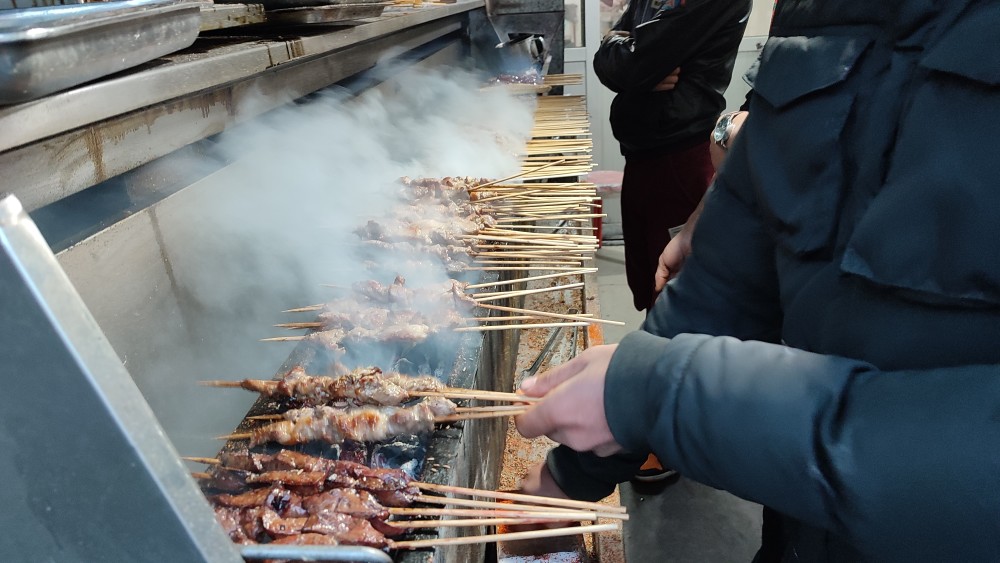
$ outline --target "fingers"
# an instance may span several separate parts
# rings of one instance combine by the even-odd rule
[[[587,350],[577,357],[538,376],[525,379],[521,384],[520,389],[524,394],[534,397],[540,397],[545,395],[551,390],[563,382],[577,374],[586,366],[586,358]]]
[[[557,426],[552,418],[555,410],[547,408],[539,408],[541,404],[536,404],[525,413],[515,418],[515,426],[519,433],[525,437],[530,439],[546,435],[553,432]]]
[[[674,89],[679,81],[680,68],[676,68],[676,69],[659,82],[653,89],[655,91],[668,91]]]

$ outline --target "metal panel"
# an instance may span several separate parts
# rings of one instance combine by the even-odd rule
[[[6,560],[75,562],[108,561],[241,561],[143,398],[15,196],[0,200],[0,297],[6,320],[0,327],[0,360],[6,371],[6,390],[0,397],[0,445],[5,453],[0,460],[0,475],[5,485],[0,493],[0,523],[5,531],[3,555]]]
[[[409,50],[461,29],[461,21],[457,17],[436,21],[380,38],[359,46],[296,62],[279,65],[254,77],[114,118],[0,155],[0,166],[8,180],[5,189],[18,196],[29,211],[58,200],[223,130],[230,125],[322,88],[373,66],[386,53],[402,49]],[[212,63],[200,66],[199,80],[208,78],[200,73],[212,73],[219,69]],[[4,136],[5,121],[22,115],[4,115],[0,111],[0,139]]]

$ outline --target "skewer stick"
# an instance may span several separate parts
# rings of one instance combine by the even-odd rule
[[[556,521],[590,521],[583,517],[568,519],[557,519],[546,517],[544,513],[540,513],[538,517],[492,518],[459,519],[449,520],[440,519],[422,520],[390,520],[386,523],[395,527],[408,529],[425,528],[452,527],[491,526],[500,525],[520,525],[549,523]]]
[[[511,509],[526,512],[535,512],[551,514],[572,514],[573,512],[566,508],[523,504],[514,504],[492,501],[481,501],[470,499],[417,495],[413,500],[427,504],[439,504],[449,506],[461,506],[474,508]],[[628,515],[620,512],[579,511],[578,514],[591,520],[598,518],[606,518],[622,520],[629,520]]]
[[[597,318],[583,317],[580,315],[575,315],[555,313],[510,307],[480,303],[478,306],[482,308],[507,312],[530,314],[535,316],[557,318],[569,320],[586,320],[587,322],[608,324],[618,326],[625,326],[626,322],[616,321]]]
[[[182,457],[182,460],[211,465],[221,465],[222,462],[218,459],[214,458],[202,457],[186,457]]]
[[[522,411],[526,408],[521,405],[505,405],[501,406],[488,406],[466,407],[459,407],[455,409],[457,413],[463,413],[470,412],[468,413],[485,412],[503,412]]]
[[[455,329],[455,332],[467,332],[490,331],[522,329],[544,328],[563,327],[579,327],[588,326],[590,322],[565,322],[561,323],[533,323],[505,325],[491,325],[476,327],[464,327]]]
[[[540,401],[540,397],[531,397],[516,393],[455,388],[448,388],[442,391],[414,391],[407,393],[411,396],[416,397],[430,396],[463,399],[475,399],[502,402],[509,402],[530,403]]]
[[[525,511],[514,508],[501,510],[496,509],[436,508],[388,508],[390,515],[428,516],[449,516],[472,517],[517,517],[536,518],[543,514],[555,519],[572,518],[583,516],[596,517],[598,513],[578,511],[552,512]]]
[[[571,284],[560,285],[547,288],[520,290],[516,291],[511,291],[489,295],[485,297],[477,298],[473,299],[478,302],[492,301],[511,297],[555,291],[566,289],[573,289],[585,286],[583,282],[579,282]]]
[[[445,545],[464,545],[488,542],[510,541],[584,534],[618,530],[620,526],[616,523],[601,524],[563,528],[507,533],[490,534],[474,536],[393,542],[389,546],[396,549],[413,549]]]
[[[528,190],[520,194],[516,192],[512,192],[495,196],[473,200],[474,204],[475,203],[487,202],[512,197],[518,197],[522,195],[528,194],[532,194],[541,192],[543,190]]]
[[[284,313],[293,313],[304,312],[317,311],[322,309],[323,304],[318,304],[292,309],[281,311]]]
[[[501,296],[514,296],[521,295],[521,292],[543,293],[549,291],[554,291],[562,289],[572,289],[578,287],[585,282],[575,282],[573,283],[540,288],[519,290],[511,290],[492,292],[483,292],[471,294],[474,299]]]
[[[519,493],[482,490],[457,486],[443,485],[421,482],[412,482],[411,484],[421,489],[431,491],[510,500],[538,504],[607,512],[626,512],[626,508],[622,506],[606,505],[601,503],[564,499]]]
[[[239,440],[248,439],[253,436],[253,432],[245,432],[243,433],[234,433],[226,435],[219,436],[214,439],[221,440]]]
[[[200,381],[199,385],[211,387],[226,388],[242,388],[242,381],[213,380],[208,380],[206,381]]]
[[[536,266],[522,267],[514,266],[509,267],[499,266],[491,266],[473,267],[465,268],[466,271],[540,271],[538,270],[546,271],[553,270],[557,271],[570,270],[574,270],[578,268],[575,266],[554,266],[538,265]]]
[[[518,178],[531,173],[540,171],[540,170],[561,164],[566,162],[569,159],[563,159],[542,166],[513,175],[509,177],[477,185],[469,188],[469,191],[477,190],[496,184],[502,183],[512,179]]]
[[[434,418],[434,423],[442,423],[455,422],[474,419],[497,418],[511,416],[518,416],[528,411],[527,407],[517,411],[488,412],[478,413],[461,413],[450,415],[439,416]]]
[[[274,325],[272,326],[279,328],[285,328],[294,330],[297,329],[301,329],[322,328],[324,323],[316,321],[318,322],[304,322],[282,323]]]
[[[293,336],[289,337],[275,337],[260,339],[259,342],[278,342],[299,341],[303,340],[306,336]]]

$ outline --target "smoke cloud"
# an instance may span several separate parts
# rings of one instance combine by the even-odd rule
[[[388,81],[356,98],[336,88],[274,111],[224,133],[218,140],[217,152],[234,163],[159,204],[156,211],[165,259],[170,265],[177,310],[163,312],[172,321],[157,334],[151,348],[159,350],[146,365],[133,367],[133,374],[177,448],[187,455],[214,455],[218,445],[209,436],[231,431],[254,399],[249,393],[207,390],[194,384],[198,379],[271,378],[296,344],[257,342],[262,337],[304,334],[272,327],[274,323],[315,320],[313,315],[280,314],[286,309],[324,302],[345,294],[342,289],[322,287],[325,283],[343,288],[371,278],[388,285],[397,272],[413,287],[446,281],[449,277],[441,263],[409,253],[398,255],[364,252],[355,231],[370,219],[387,220],[399,205],[400,177],[470,176],[500,178],[520,171],[516,151],[531,134],[533,100],[511,97],[501,88],[481,88],[484,78],[460,69],[405,71],[383,64]],[[391,357],[370,350],[373,365]],[[436,217],[426,211],[424,219],[453,219],[443,215]]]

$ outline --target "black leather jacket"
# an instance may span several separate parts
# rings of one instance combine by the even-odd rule
[[[595,55],[593,68],[602,83],[617,94],[612,104],[610,119],[614,135],[626,156],[647,152],[685,149],[706,140],[725,104],[724,93],[729,84],[737,51],[744,32],[751,5],[751,0],[633,0],[613,30],[628,32],[628,36],[608,35]],[[674,90],[654,93],[653,87],[679,66],[681,70],[680,80]]]
[[[560,447],[549,456],[549,468],[564,492],[582,498],[601,496],[632,474],[650,450],[685,476],[767,506],[761,562],[853,563],[859,561],[1000,561],[1000,307],[1000,194],[996,171],[996,117],[1000,112],[1000,3],[995,0],[779,0],[771,36],[763,50],[748,118],[706,200],[683,271],[664,291],[642,328],[621,341],[607,372],[604,401],[610,430],[631,455],[601,458]]]

